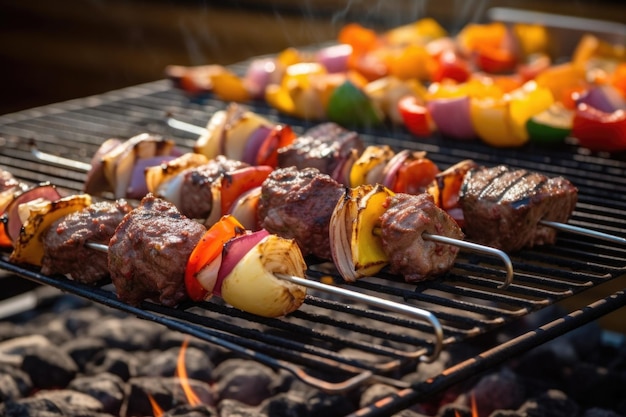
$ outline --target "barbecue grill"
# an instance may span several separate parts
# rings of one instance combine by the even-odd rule
[[[532,147],[493,150],[480,142],[459,142],[437,137],[417,142],[401,128],[367,129],[359,132],[366,143],[385,143],[397,149],[423,150],[442,168],[468,158],[487,166],[502,164],[541,172],[550,176],[563,175],[579,188],[579,201],[569,224],[616,236],[617,242],[561,231],[555,245],[525,250],[510,255],[514,273],[513,283],[502,289],[507,274],[499,258],[462,250],[452,270],[444,277],[418,284],[406,284],[401,278],[385,273],[350,284],[344,283],[329,264],[311,264],[306,275],[314,282],[335,281],[331,287],[347,289],[349,294],[325,291],[325,286],[309,291],[304,306],[286,318],[270,319],[249,315],[214,300],[169,308],[146,301],[136,308],[118,301],[111,285],[86,286],[59,276],[43,276],[37,268],[9,263],[7,251],[0,253],[0,268],[31,281],[59,289],[159,323],[275,367],[285,369],[311,385],[330,392],[343,392],[378,381],[399,388],[398,394],[366,407],[354,415],[386,415],[404,408],[465,378],[626,305],[626,291],[606,291],[590,304],[573,308],[568,314],[456,364],[437,377],[415,384],[405,378],[422,359],[435,357],[439,351],[488,333],[563,300],[576,301],[576,296],[590,289],[603,290],[603,284],[626,275],[626,245],[618,243],[626,237],[626,160],[620,155],[591,154],[570,144],[558,149]],[[168,126],[167,116],[202,127],[213,112],[223,109],[228,104],[212,97],[194,103],[165,79],[90,97],[0,116],[0,165],[23,181],[33,184],[49,180],[66,193],[80,192],[85,178],[84,168],[100,144],[109,137],[127,138],[146,131],[174,138],[181,150],[191,151],[196,136]],[[283,116],[262,103],[249,103],[251,110],[275,121],[288,124],[300,133],[312,124]],[[426,316],[403,314],[389,307],[387,301],[406,306],[412,312],[428,312]],[[383,300],[379,305],[352,298],[353,292]],[[234,71],[243,72],[247,62],[232,66]],[[40,153],[33,153],[33,143]]]

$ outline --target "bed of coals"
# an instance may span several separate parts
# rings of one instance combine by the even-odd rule
[[[72,296],[52,291],[36,307],[0,320],[0,415],[50,417],[54,416],[107,417],[114,416],[247,417],[345,416],[393,392],[394,388],[382,384],[366,385],[353,392],[341,395],[328,394],[308,386],[287,372],[277,370],[154,323]],[[608,334],[592,323],[438,394],[427,402],[416,404],[396,415],[406,417],[438,416],[443,417],[522,417],[526,416],[613,417],[626,416],[626,344],[620,334]],[[445,351],[435,363],[421,365],[405,378],[417,381],[438,373],[456,361],[459,350],[478,349],[474,344],[468,343],[461,347]],[[182,348],[187,385],[193,390],[194,402],[185,394],[177,366]],[[493,338],[506,338],[505,331]],[[526,321],[517,326],[534,324]]]

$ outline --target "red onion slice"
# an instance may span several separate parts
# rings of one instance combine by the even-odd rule
[[[259,150],[271,132],[272,128],[268,126],[263,126],[258,127],[249,137],[245,145],[243,155],[242,161],[247,163],[251,165],[256,165],[257,157]]]
[[[131,177],[131,180],[127,189],[126,196],[131,199],[142,199],[149,191],[146,183],[145,170],[150,167],[157,166],[170,161],[177,157],[173,155],[167,156],[159,156],[148,158],[143,158],[136,160]]]
[[[225,244],[222,254],[222,262],[218,274],[217,280],[212,293],[221,297],[221,287],[224,280],[243,257],[247,253],[259,242],[269,235],[269,231],[262,229],[258,231],[245,234],[232,239]]]
[[[5,230],[10,239],[14,242],[17,240],[22,226],[22,221],[20,218],[18,209],[20,205],[37,199],[41,199],[47,201],[56,201],[62,197],[54,185],[47,183],[42,183],[27,190],[15,197],[11,203],[7,206],[5,214],[7,217],[7,222],[5,226]]]
[[[392,190],[393,190],[395,185],[399,169],[407,159],[410,154],[410,150],[403,150],[399,152],[388,162],[383,171],[382,185]]]
[[[352,47],[347,44],[340,44],[336,45],[325,47],[317,51],[316,56],[316,61],[323,65],[329,73],[338,73],[347,71],[348,67],[348,60],[352,52]]]

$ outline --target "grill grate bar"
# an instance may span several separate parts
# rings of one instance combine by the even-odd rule
[[[146,302],[139,309],[119,302],[110,288],[81,286],[62,277],[45,277],[32,268],[17,266],[8,262],[8,253],[0,253],[0,268],[40,283],[55,286],[64,290],[160,323],[276,367],[284,368],[311,384],[333,392],[346,390],[364,382],[378,379],[406,387],[403,377],[414,369],[419,356],[433,353],[432,328],[427,323],[334,296],[311,290],[302,308],[289,317],[278,319],[265,319],[249,315],[215,301],[181,306],[175,310]],[[336,282],[348,289],[417,307],[432,312],[441,322],[446,346],[487,332],[532,312],[624,274],[626,267],[626,248],[561,231],[556,245],[538,249],[523,250],[511,257],[515,275],[513,283],[507,289],[499,289],[505,275],[501,263],[492,257],[462,251],[449,275],[426,283],[410,284],[388,273],[346,285],[334,274]],[[204,103],[191,103],[164,80],[97,96],[0,117],[0,164],[22,180],[33,183],[48,180],[71,192],[81,191],[85,173],[79,170],[63,169],[35,158],[28,145],[35,139],[38,149],[87,163],[101,142],[110,137],[127,138],[146,131],[174,138],[183,151],[191,150],[195,136],[166,126],[165,118],[168,112],[187,122],[203,126],[214,111],[225,108],[225,103],[210,98]],[[626,237],[623,221],[626,216],[626,161],[580,154],[574,147],[561,150],[500,150],[496,154],[480,142],[453,143],[441,138],[417,142],[402,130],[361,132],[366,143],[386,143],[399,149],[426,150],[435,163],[445,167],[468,157],[483,165],[507,164],[570,178],[580,188],[580,199],[570,224]],[[291,124],[298,133],[311,125],[283,116],[261,104],[254,104],[251,109],[273,120]],[[328,275],[327,265],[311,265],[308,275],[317,280]]]

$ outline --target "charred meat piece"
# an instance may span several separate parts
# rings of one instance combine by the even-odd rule
[[[58,220],[51,225],[43,239],[44,254],[41,272],[47,275],[56,273],[69,275],[74,280],[88,284],[92,284],[109,277],[107,254],[84,246],[86,242],[100,243],[107,245],[124,216],[133,209],[125,200],[119,200],[115,202],[99,202],[92,204],[84,209],[70,214]]]
[[[211,184],[217,179],[225,173],[233,171],[249,165],[240,161],[232,160],[220,155],[213,159],[208,163],[198,167],[190,168],[181,174],[182,180],[180,186],[181,204],[178,206],[182,214],[190,218],[205,219],[211,211],[213,200],[211,189]]]
[[[556,230],[538,224],[540,220],[548,220],[558,222],[568,222],[577,202],[577,189],[567,180],[561,177],[549,178],[541,174],[521,169],[513,169],[502,165],[491,168],[482,168],[471,170],[466,175],[460,193],[460,203],[464,213],[466,236],[473,241],[509,252],[517,251],[525,247],[554,243],[556,239]]]
[[[304,255],[313,255],[323,259],[331,259],[329,240],[329,225],[332,214],[337,202],[344,193],[344,187],[329,176],[321,173],[317,169],[309,168],[299,170],[294,167],[276,169],[266,180],[263,185],[258,211],[262,227],[270,232],[285,238],[294,238]]]
[[[109,243],[108,265],[113,283],[117,291],[118,298],[132,305],[138,305],[143,299],[154,299],[167,306],[174,306],[186,298],[184,279],[185,268],[189,255],[204,233],[206,228],[195,221],[183,216],[171,203],[148,194],[137,208],[128,213],[117,228]]]
[[[333,122],[326,122],[311,128],[289,145],[278,150],[278,166],[283,167],[295,166],[300,169],[308,167],[315,168],[321,172],[331,176],[336,179],[335,171],[340,171],[345,161],[352,157],[355,152],[359,155],[364,151],[364,145],[357,133],[346,129]]]
[[[432,197],[425,193],[420,195],[398,194],[387,199],[389,206],[380,218],[381,224],[381,236],[384,250],[389,258],[389,265],[391,272],[403,275],[407,282],[417,282],[448,271],[453,265],[459,250],[458,247],[423,239],[423,233],[445,236],[456,239],[463,239],[463,233],[455,221],[444,211],[436,206]]]

